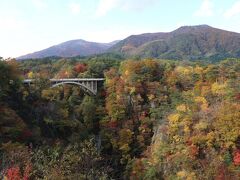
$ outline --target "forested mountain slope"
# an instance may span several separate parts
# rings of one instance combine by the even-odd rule
[[[219,29],[215,28],[205,25],[200,25],[198,26],[183,26],[178,29],[171,32],[163,33],[150,33],[138,35],[133,35],[121,41],[109,49],[110,52],[119,52],[123,53],[126,57],[130,57],[134,56],[146,58],[146,57],[168,59],[178,59],[180,60],[185,59],[189,60],[202,59],[207,59],[214,60],[223,59],[229,57],[240,57],[240,34]]]
[[[119,41],[114,41],[110,43],[103,43],[89,42],[84,40],[78,39],[80,40],[73,40],[62,43],[58,45],[53,46],[43,50],[29,54],[28,54],[17,58],[20,59],[32,59],[37,58],[54,57],[52,56],[61,57],[69,57],[82,56],[86,56],[104,53],[109,48],[113,45]]]
[[[63,57],[86,56],[100,54],[108,52],[111,53],[120,54],[128,58],[156,58],[165,59],[188,60],[208,60],[215,61],[222,60],[226,58],[240,58],[240,34],[211,27],[207,25],[200,25],[198,26],[183,26],[171,32],[163,33],[149,33],[138,35],[132,35],[125,39],[120,41],[114,41],[110,43],[98,43],[81,40],[76,40],[68,41],[63,43],[34,53],[19,57],[18,59],[29,59],[49,57],[55,56],[59,57]]]

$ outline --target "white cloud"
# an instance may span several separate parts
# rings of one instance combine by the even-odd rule
[[[120,1],[121,0],[100,0],[99,4],[97,8],[96,15],[98,16],[102,16],[106,15],[109,11],[117,7]]]
[[[75,14],[79,14],[81,9],[80,6],[80,4],[78,3],[70,3],[69,6],[71,13],[77,15]]]
[[[240,1],[238,1],[234,3],[233,6],[224,13],[224,17],[229,18],[234,16],[240,14]]]
[[[208,17],[213,16],[214,12],[213,14],[213,2],[210,1],[212,0],[203,0],[203,1],[200,7],[194,14],[195,16],[202,17]]]
[[[96,11],[96,15],[99,16],[103,16],[107,14],[110,11],[116,8],[123,10],[137,10],[137,11],[145,9],[145,8],[150,6],[154,4],[158,0],[100,0]]]
[[[32,0],[33,5],[37,8],[39,9],[43,9],[47,7],[47,3],[43,0]]]

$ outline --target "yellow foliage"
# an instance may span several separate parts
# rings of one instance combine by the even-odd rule
[[[184,131],[185,133],[189,133],[190,131],[190,130],[189,126],[185,125],[184,127]]]
[[[194,72],[198,74],[202,74],[203,72],[203,68],[199,66],[197,66],[194,68]]]
[[[207,136],[203,135],[195,135],[197,136],[193,136],[192,139],[193,144],[205,144],[208,140]]]
[[[123,145],[119,147],[119,149],[125,152],[127,152],[131,149],[130,148],[128,144],[123,144]]]
[[[202,110],[206,110],[208,108],[208,104],[207,100],[203,97],[202,96],[198,96],[194,98],[195,102],[200,104],[200,106]]]
[[[226,92],[227,84],[226,83],[222,84],[220,84],[216,82],[214,84],[213,82],[211,89],[213,94],[216,95],[224,95]]]
[[[185,104],[182,104],[176,107],[177,111],[185,112],[189,109],[188,108]]]
[[[119,133],[119,138],[120,138],[118,142],[119,148],[121,150],[124,152],[128,152],[130,149],[129,145],[132,141],[132,136],[133,132],[129,129],[121,129]]]
[[[69,113],[67,109],[59,109],[59,112],[64,119],[68,118],[69,114]]]
[[[233,145],[235,145],[235,143],[240,134],[240,106],[239,104],[225,103],[218,110],[216,119],[214,122],[214,126],[217,139],[224,147],[229,147]]]
[[[133,94],[136,90],[136,88],[135,87],[131,87],[130,90],[130,94]]]
[[[49,90],[47,89],[48,90],[43,90],[41,96],[43,98],[51,101],[55,100],[55,94],[54,90],[50,89]]]
[[[177,172],[177,176],[181,179],[188,180],[195,180],[196,178],[196,176],[194,172],[187,172],[186,170],[182,170],[182,171]]]
[[[27,91],[23,91],[23,96],[25,99],[28,95],[29,97],[29,92]]]
[[[120,100],[121,99],[120,95],[117,94],[116,97],[117,100]]]
[[[172,114],[168,116],[168,120],[172,123],[177,123],[178,122],[180,118],[180,114],[176,113],[174,114]]]
[[[177,172],[177,176],[181,178],[185,178],[187,176],[187,172],[184,170]]]
[[[190,66],[185,67],[181,66],[179,66],[175,69],[177,73],[182,74],[186,76],[191,74],[192,72],[193,74],[193,68]]]
[[[193,180],[197,179],[195,174],[196,173],[193,172],[189,173],[186,179],[187,180]]]
[[[216,136],[214,132],[209,132],[207,135],[207,144],[209,147],[212,146],[212,142],[214,141],[215,137]]]
[[[156,97],[152,94],[151,94],[147,96],[149,97],[148,98],[150,101],[154,99]]]
[[[176,113],[174,114],[170,114],[168,117],[169,123],[169,127],[170,127],[169,131],[174,134],[177,133],[177,132],[179,128],[180,124],[179,120],[180,122],[180,114]]]
[[[177,135],[173,136],[174,141],[176,142],[180,142],[181,141],[181,137]]]
[[[203,121],[201,121],[194,126],[195,129],[200,131],[205,130],[207,129],[208,125],[209,124]]]
[[[31,70],[28,74],[28,78],[31,79],[33,79],[34,75],[34,74]]]
[[[196,96],[198,97],[195,97],[194,101],[195,99],[195,102],[200,103],[204,103],[202,104],[207,103],[207,101],[204,97],[200,96]]]

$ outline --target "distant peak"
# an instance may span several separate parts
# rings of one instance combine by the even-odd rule
[[[179,33],[188,32],[194,30],[205,30],[213,28],[214,27],[212,27],[208,25],[203,24],[203,25],[188,26],[182,26],[174,31],[172,32],[181,32]]]
[[[211,28],[212,28],[212,27],[206,24],[201,25],[195,26],[198,27]]]
[[[182,26],[179,28],[177,29],[191,29],[204,28],[213,28],[211,26],[204,24],[202,25],[188,26]]]

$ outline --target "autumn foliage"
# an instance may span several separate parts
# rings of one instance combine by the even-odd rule
[[[87,65],[86,64],[78,63],[80,64],[76,64],[74,67],[74,71],[78,73],[82,73],[86,71],[87,69]]]
[[[130,179],[134,180],[169,179],[199,180],[212,179],[220,180],[231,179],[239,179],[240,175],[240,72],[240,59],[228,59],[215,64],[197,61],[195,62],[145,59],[141,60],[124,60],[112,55],[104,55],[95,57],[64,59],[45,59],[41,61],[26,61],[17,63],[16,61],[0,61],[0,179],[79,179]],[[105,78],[105,82],[98,83],[98,92],[96,96],[91,96],[79,86],[73,85],[67,85],[51,88],[49,78]],[[35,83],[23,85],[22,78],[35,78]]]

